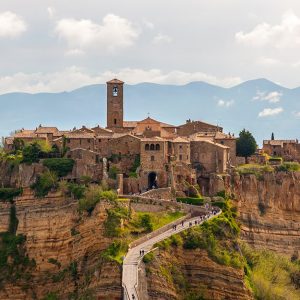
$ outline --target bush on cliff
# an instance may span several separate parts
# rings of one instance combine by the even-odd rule
[[[107,218],[104,224],[105,228],[105,235],[109,237],[117,237],[121,236],[122,230],[121,226],[122,222],[122,220],[127,220],[131,217],[130,216],[129,210],[125,208],[120,206],[116,206],[116,207],[109,209],[107,209]]]
[[[287,172],[299,171],[300,169],[300,164],[296,162],[286,162],[281,165],[276,167],[276,170],[280,171]]]
[[[72,171],[74,164],[75,163],[73,159],[63,158],[50,158],[43,160],[43,165],[47,167],[50,171],[55,172],[59,177],[63,177],[67,175]]]
[[[176,198],[177,202],[181,202],[186,204],[197,205],[195,206],[200,206],[204,204],[204,199],[200,198],[196,198],[189,197],[185,198]]]
[[[0,188],[0,201],[12,201],[14,197],[16,197],[22,194],[22,188]]]
[[[23,158],[22,162],[28,164],[39,162],[39,157],[40,153],[42,150],[41,146],[36,142],[25,146],[22,151],[23,155]]]
[[[49,171],[45,171],[45,172],[38,176],[35,183],[31,185],[31,187],[35,192],[35,196],[39,198],[43,198],[44,197],[52,190],[57,188],[58,186],[58,179],[56,173]]]
[[[123,241],[114,241],[101,255],[101,257],[108,261],[115,261],[119,263],[120,264],[122,264],[123,258],[126,254],[128,250],[128,245],[126,242],[122,240]]]

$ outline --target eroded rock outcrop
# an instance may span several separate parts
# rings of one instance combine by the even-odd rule
[[[28,282],[17,282],[13,284],[5,284],[0,290],[0,299],[40,299],[50,292],[55,292],[62,299],[67,299],[71,295],[77,294],[81,295],[90,294],[94,295],[99,299],[121,299],[121,273],[120,266],[111,262],[106,262],[101,259],[101,252],[111,244],[111,240],[104,235],[104,223],[107,217],[106,209],[112,207],[109,203],[102,201],[98,204],[90,216],[78,213],[78,201],[69,199],[65,199],[58,194],[51,194],[42,199],[37,199],[26,189],[24,194],[16,200],[16,209],[19,222],[17,234],[22,234],[26,236],[25,248],[30,259],[35,259],[36,265],[32,279]],[[9,218],[9,205],[2,205],[1,212],[0,228],[6,230],[7,222]]]
[[[231,299],[242,300],[253,299],[251,294],[246,287],[244,283],[244,272],[241,270],[217,264],[209,258],[206,251],[198,249],[194,250],[185,250],[181,247],[176,247],[169,251],[161,251],[150,263],[146,265],[147,280],[147,284],[149,299],[171,300],[187,299],[187,295],[197,295],[197,297],[203,296],[204,299]]]
[[[267,173],[258,176],[252,175],[234,176],[232,182],[232,190],[238,203],[239,219],[241,223],[241,238],[255,247],[264,248],[275,251],[282,254],[295,255],[300,251],[300,172],[278,172],[276,173]]]

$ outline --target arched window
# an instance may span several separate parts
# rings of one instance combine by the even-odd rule
[[[150,145],[150,149],[151,151],[155,150],[155,145],[153,144]]]
[[[158,144],[156,144],[155,148],[158,152],[160,149],[160,145]]]
[[[145,150],[148,151],[149,151],[150,147],[149,144],[146,144],[145,146]]]

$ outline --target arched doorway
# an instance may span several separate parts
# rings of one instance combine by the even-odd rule
[[[157,174],[154,172],[150,172],[148,176],[148,188],[150,189],[157,188]]]

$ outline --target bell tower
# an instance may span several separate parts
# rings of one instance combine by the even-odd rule
[[[117,79],[113,79],[113,80],[107,82],[107,128],[111,129],[112,128],[122,128],[123,126],[123,88],[124,82],[121,81]]]

